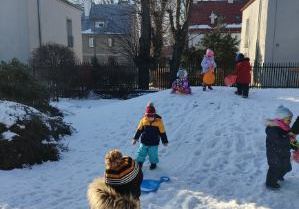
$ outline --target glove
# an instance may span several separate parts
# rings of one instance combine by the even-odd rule
[[[299,116],[298,116],[291,129],[292,132],[296,135],[298,135],[299,133]]]
[[[291,149],[296,150],[297,151],[299,147],[299,144],[296,140],[290,143],[291,145]]]
[[[132,139],[132,143],[131,141],[132,145],[135,145],[137,141],[136,139]]]

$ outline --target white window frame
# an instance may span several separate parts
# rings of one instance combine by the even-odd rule
[[[108,47],[112,47],[113,45],[113,40],[110,36],[108,39]]]
[[[96,21],[95,23],[95,27],[98,28],[103,28],[105,24],[104,21]]]
[[[89,47],[92,48],[96,46],[94,46],[95,44],[95,37],[89,37],[88,39]]]

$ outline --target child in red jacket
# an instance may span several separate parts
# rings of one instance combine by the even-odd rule
[[[235,92],[237,95],[241,95],[243,98],[247,98],[248,97],[249,89],[249,85],[251,82],[251,66],[249,62],[249,58],[245,58],[243,54],[241,53],[239,53],[236,58],[235,70],[234,74],[237,75],[236,83],[237,87],[237,91]]]

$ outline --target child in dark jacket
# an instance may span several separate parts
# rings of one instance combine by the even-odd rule
[[[136,160],[139,164],[141,168],[143,164],[147,155],[149,156],[149,160],[151,164],[150,166],[150,170],[155,169],[158,162],[159,162],[158,155],[158,146],[161,139],[164,146],[168,145],[167,137],[162,119],[156,112],[155,108],[153,103],[149,103],[146,108],[146,112],[144,117],[141,120],[138,126],[138,128],[132,141],[132,143],[134,146],[140,137],[141,139],[141,143],[138,150]]]
[[[276,111],[276,118],[273,120],[267,120],[266,125],[267,125],[266,130],[267,137],[266,138],[266,149],[267,159],[269,167],[266,180],[266,185],[268,188],[277,189],[281,187],[277,182],[278,180],[283,181],[285,174],[292,170],[290,159],[291,154],[290,149],[295,149],[296,151],[297,147],[293,145],[297,143],[294,133],[291,132],[290,124],[293,116],[292,112],[287,108],[283,106],[279,106]]]
[[[249,85],[251,82],[251,66],[249,62],[249,58],[245,58],[243,54],[241,53],[239,53],[236,58],[235,68],[235,72],[233,74],[237,75],[236,82],[237,87],[237,91],[235,92],[237,95],[241,95],[243,98],[247,98],[249,93]]]

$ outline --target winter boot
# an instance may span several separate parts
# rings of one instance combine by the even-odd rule
[[[156,164],[155,163],[151,163],[150,168],[148,169],[152,170],[156,169]]]
[[[277,179],[280,181],[284,181],[285,180],[284,177],[281,177]]]
[[[237,89],[234,93],[237,95],[241,95],[238,91]]]
[[[143,165],[143,162],[138,162],[138,164],[140,168],[141,169]]]
[[[282,176],[277,179],[280,181],[284,181],[285,180],[283,176]]]
[[[204,85],[203,90],[204,91],[206,91],[206,87]]]
[[[279,189],[281,186],[277,183],[270,184],[266,183],[266,186],[271,189]]]
[[[208,86],[209,91],[210,90],[212,90],[214,89],[210,86]]]

